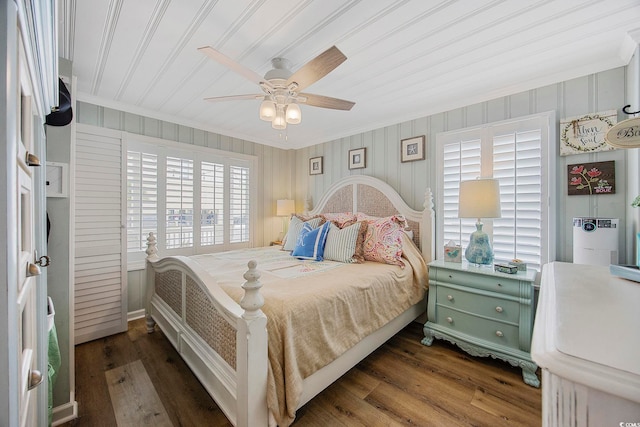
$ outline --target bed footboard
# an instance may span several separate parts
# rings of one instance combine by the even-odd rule
[[[229,297],[217,284],[214,278],[187,257],[174,257],[158,258],[154,237],[150,232],[147,244],[147,331],[152,332],[157,324],[228,418],[235,426],[268,426],[268,416],[266,400],[267,376],[267,342],[266,317],[261,309],[265,301],[260,293],[261,284],[255,261],[249,261],[243,288],[245,292],[239,304]]]

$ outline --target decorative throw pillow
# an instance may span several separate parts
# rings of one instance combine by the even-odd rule
[[[396,216],[392,216],[379,219],[369,222],[364,243],[364,256],[365,260],[397,265],[404,267],[404,263],[401,258],[402,254],[402,240],[403,226]]]
[[[354,223],[357,221],[356,215],[351,212],[346,212],[342,213],[324,213],[320,215],[327,221],[331,221],[338,227],[341,229]]]
[[[300,231],[305,223],[307,223],[313,228],[317,228],[323,219],[320,217],[315,217],[306,221],[295,215],[291,217],[289,225],[288,231],[283,244],[283,250],[290,251],[294,249],[296,245]]]
[[[318,261],[322,261],[326,240],[330,229],[331,223],[327,222],[321,226],[314,229],[307,223],[305,223],[300,231],[296,245],[292,252],[292,256],[302,259],[308,259]]]
[[[365,221],[369,222],[369,223],[379,219],[381,219],[381,217],[370,216],[370,215],[361,212],[357,212],[356,215],[357,222],[358,221]]]
[[[367,225],[365,222],[358,222],[341,229],[331,222],[330,229],[328,234],[324,251],[324,259],[347,263],[363,262],[364,258],[363,254],[364,233],[361,233],[362,229],[366,231]],[[358,249],[358,243],[360,243],[360,247]]]

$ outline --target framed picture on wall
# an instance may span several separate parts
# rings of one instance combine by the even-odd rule
[[[357,149],[349,150],[349,169],[357,169],[366,167],[366,148],[361,148]]]
[[[313,175],[322,174],[323,172],[323,158],[321,155],[320,157],[316,157],[312,158],[309,159],[309,175]]]
[[[585,195],[608,194],[615,194],[615,161],[604,161],[602,162],[573,164],[567,166],[568,178],[568,195]]]
[[[407,162],[425,159],[425,135],[419,136],[401,140],[401,162]]]

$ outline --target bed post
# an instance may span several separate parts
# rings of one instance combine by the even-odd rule
[[[254,259],[248,262],[249,268],[243,276],[246,281],[242,286],[245,292],[240,302],[244,312],[238,322],[237,339],[237,402],[238,408],[236,423],[237,427],[268,426],[268,411],[266,403],[267,397],[268,351],[266,323],[267,319],[261,308],[265,301],[259,291],[262,286],[259,280],[260,274],[256,268],[257,263]]]
[[[424,207],[422,216],[421,233],[420,237],[421,241],[421,248],[424,259],[428,263],[435,259],[435,216],[433,196],[431,188],[427,187],[425,191],[425,198],[423,207]]]
[[[154,332],[155,328],[155,322],[151,315],[151,296],[153,295],[155,283],[154,278],[154,273],[151,264],[159,259],[157,248],[157,241],[153,232],[150,232],[147,238],[147,248],[145,252],[147,254],[146,261],[146,320],[147,332],[150,333]]]

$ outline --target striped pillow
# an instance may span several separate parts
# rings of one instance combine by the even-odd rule
[[[363,222],[358,222],[341,229],[331,222],[329,232],[325,246],[324,257],[326,260],[330,260],[347,263],[364,262],[363,253],[357,253],[362,251],[362,243],[365,234],[360,231],[366,231],[367,225]],[[360,251],[358,251],[358,242],[360,236],[361,237]]]

